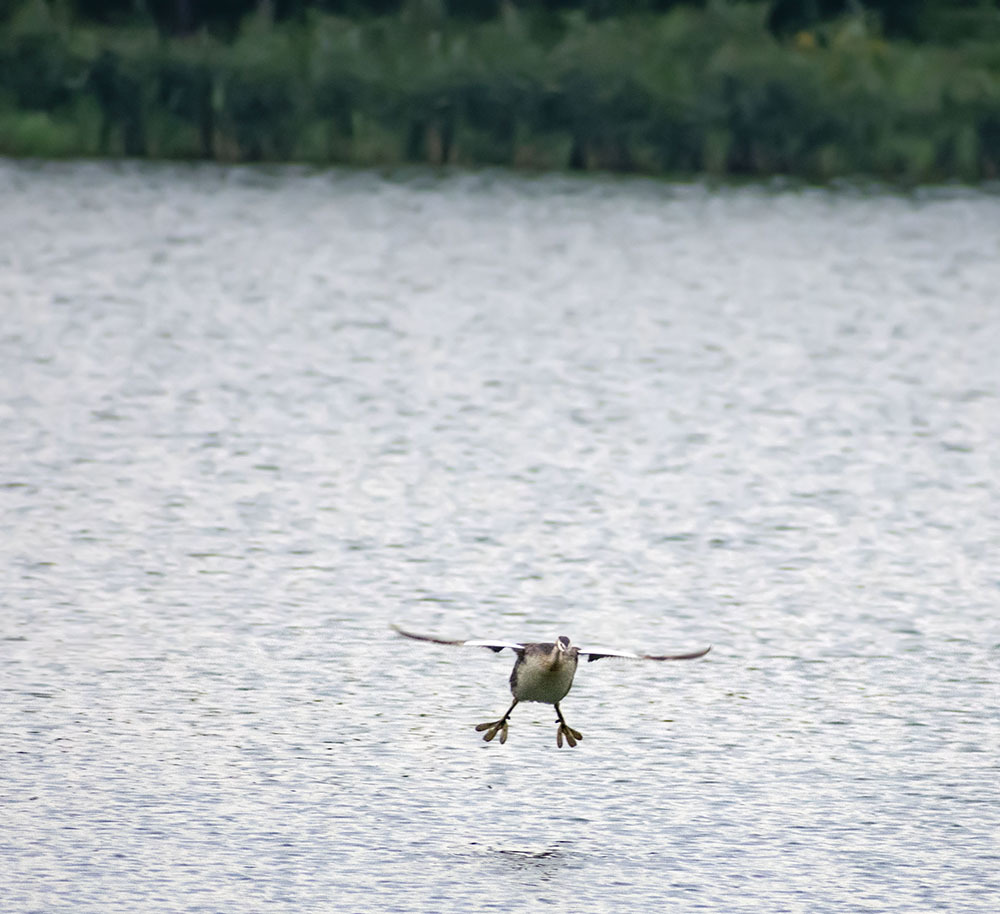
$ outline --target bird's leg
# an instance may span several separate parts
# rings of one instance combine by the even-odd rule
[[[568,726],[557,703],[554,706],[557,714],[559,726],[557,730],[557,747],[562,747],[564,737],[571,748],[576,746],[577,742],[583,739],[582,734],[578,731]]]
[[[482,738],[488,742],[494,739],[498,732],[500,735],[500,743],[505,744],[508,733],[508,720],[513,710],[519,702],[518,699],[515,699],[502,718],[494,722],[488,722],[477,725],[475,728],[477,732],[487,731]]]

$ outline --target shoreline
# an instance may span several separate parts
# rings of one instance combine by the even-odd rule
[[[98,27],[40,19],[16,22],[0,43],[0,155],[15,158],[125,158],[233,163],[291,163],[376,168],[424,165],[467,168],[501,167],[530,172],[609,172],[672,179],[762,180],[778,176],[820,184],[835,180],[873,180],[900,185],[987,182],[1000,178],[1000,54],[989,40],[952,46],[885,41],[863,17],[845,17],[780,41],[767,31],[760,5],[742,5],[593,22],[567,15],[560,38],[546,46],[516,12],[487,23],[444,22],[418,27],[401,15],[361,21],[312,14],[305,23],[277,25],[255,16],[230,43],[209,37],[164,38],[150,28]]]

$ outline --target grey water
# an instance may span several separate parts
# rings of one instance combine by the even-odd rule
[[[3,912],[466,912],[471,911],[994,912],[1000,902],[1000,198],[990,189],[719,187],[631,179],[13,162],[0,162],[0,901]],[[702,660],[670,664],[605,660],[582,665],[562,711],[584,741],[559,750],[550,706],[519,705],[503,747],[472,729],[507,708],[510,654],[405,641],[389,624],[452,638],[553,639],[644,651],[713,650]]]

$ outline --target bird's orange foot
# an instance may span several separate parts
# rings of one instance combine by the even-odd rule
[[[500,733],[500,743],[505,744],[508,734],[508,723],[505,718],[495,722],[488,722],[477,725],[475,728],[477,732],[485,731],[483,738],[487,742],[491,741]]]
[[[557,731],[557,747],[562,747],[564,736],[566,741],[571,748],[576,746],[578,741],[582,741],[583,738],[581,733],[560,721]]]

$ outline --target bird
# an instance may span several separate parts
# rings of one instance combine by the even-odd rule
[[[711,646],[694,652],[668,655],[657,655],[605,649],[586,649],[573,645],[569,637],[562,635],[553,642],[511,642],[488,640],[455,640],[413,633],[394,624],[390,627],[401,636],[420,641],[446,645],[484,647],[496,653],[508,648],[517,655],[510,677],[510,689],[514,700],[501,719],[478,724],[474,730],[484,733],[483,740],[490,743],[499,733],[500,745],[507,741],[510,715],[520,702],[539,702],[553,705],[557,716],[557,747],[562,748],[564,740],[573,749],[583,738],[581,733],[567,724],[560,708],[560,702],[570,691],[580,656],[585,657],[589,663],[604,658],[617,658],[660,661],[691,660],[703,657],[711,650]]]

